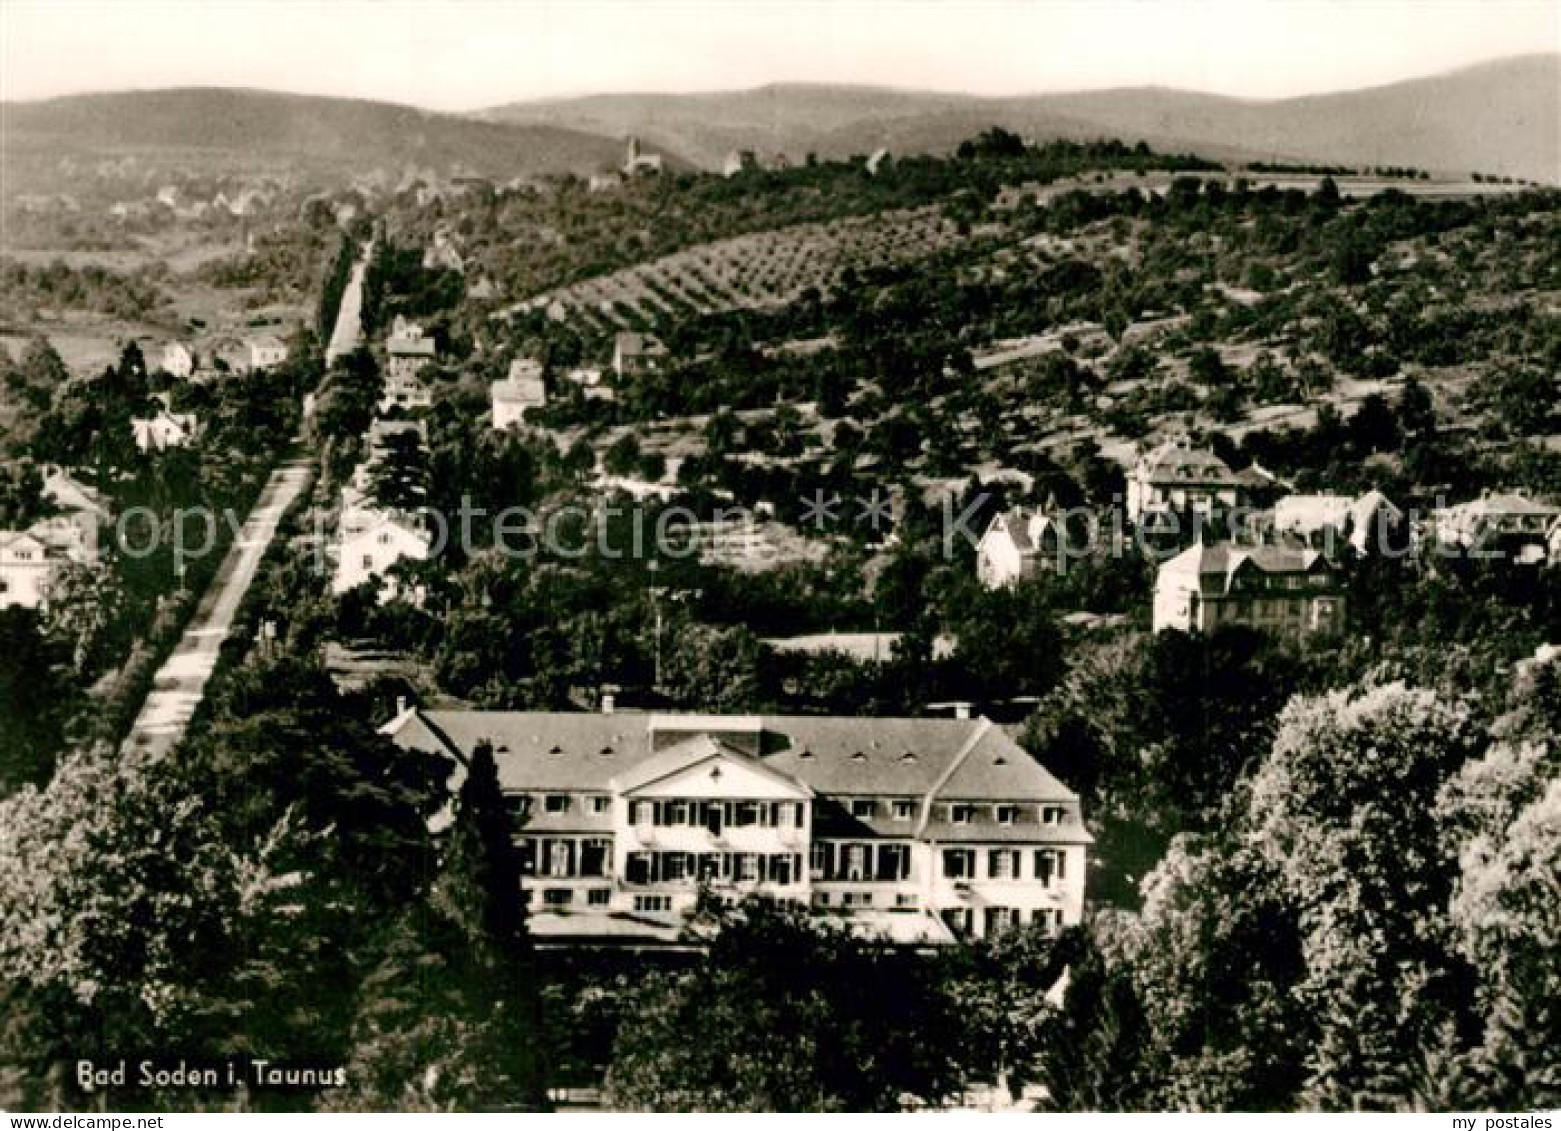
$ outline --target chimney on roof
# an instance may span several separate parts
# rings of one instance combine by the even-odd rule
[[[973,704],[967,701],[961,701],[953,704],[954,714],[955,718],[961,720],[968,720],[972,717]]]
[[[407,708],[407,698],[403,695],[396,696],[396,707],[395,712],[397,718],[405,713]]]
[[[609,691],[604,691],[601,696],[600,707],[602,715],[612,715],[615,711],[615,695]]]

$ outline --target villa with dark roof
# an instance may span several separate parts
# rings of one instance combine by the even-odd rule
[[[462,768],[482,743],[493,749],[502,788],[512,804],[526,865],[522,896],[531,907],[531,930],[541,943],[627,942],[637,945],[673,944],[702,890],[733,898],[755,892],[808,905],[822,915],[841,916],[852,929],[912,946],[945,943],[1035,922],[1053,930],[1081,920],[1087,849],[1092,839],[1083,826],[1079,798],[987,719],[552,713],[421,710],[402,711],[383,730],[398,746],[446,755]]]
[[[1153,609],[1153,631],[1173,629],[1209,634],[1219,627],[1234,625],[1291,635],[1338,630],[1343,625],[1345,601],[1334,567],[1320,551],[1273,545],[1247,546],[1228,543],[1207,545],[1200,542],[1160,566],[1156,580]]]
[[[1236,472],[1212,452],[1195,447],[1187,436],[1178,436],[1143,454],[1128,474],[1126,504],[1128,518],[1136,524],[1163,512],[1183,511],[1207,516],[1250,505],[1255,495],[1273,487],[1273,478],[1255,466]]]

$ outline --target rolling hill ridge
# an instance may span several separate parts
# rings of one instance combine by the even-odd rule
[[[1153,87],[996,98],[867,87],[780,84],[747,91],[682,95],[610,95],[505,105],[481,112],[483,120],[574,128],[619,137],[635,133],[711,169],[733,148],[838,157],[886,146],[900,153],[940,153],[994,123],[1038,139],[1114,137],[1223,158],[1407,166],[1449,173],[1481,172],[1561,183],[1561,55],[1531,55],[1373,88],[1269,101],[1257,101]]]

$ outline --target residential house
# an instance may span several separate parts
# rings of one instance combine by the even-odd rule
[[[460,273],[464,273],[464,261],[446,230],[441,229],[435,232],[431,243],[424,251],[422,266],[428,270],[446,270]]]
[[[672,943],[703,890],[734,899],[754,892],[809,907],[861,932],[912,946],[994,935],[1025,923],[1056,930],[1081,921],[1088,845],[1078,798],[988,719],[623,714],[602,714],[404,710],[382,730],[399,746],[453,758],[455,789],[479,745],[492,749],[523,855],[522,897],[531,905],[530,930],[540,943]]]
[[[1345,601],[1336,572],[1326,557],[1316,550],[1271,545],[1245,546],[1227,543],[1209,545],[1199,542],[1159,567],[1154,593],[1153,630],[1175,629],[1191,633],[1211,633],[1222,626],[1237,625],[1294,636],[1338,630],[1344,623]]]
[[[285,343],[275,336],[266,334],[247,341],[248,357],[247,361],[249,372],[262,372],[280,365],[287,361],[288,349]]]
[[[1154,515],[1169,512],[1184,512],[1207,518],[1253,504],[1257,495],[1273,486],[1273,478],[1255,466],[1237,473],[1212,452],[1195,447],[1187,436],[1178,436],[1141,455],[1127,477],[1127,516],[1134,523],[1143,523]]]
[[[137,447],[143,451],[159,451],[188,445],[194,438],[198,428],[198,419],[193,413],[173,413],[166,398],[159,398],[154,412],[146,417],[132,418],[131,422]]]
[[[632,377],[644,371],[653,371],[659,368],[668,353],[664,345],[652,335],[629,331],[618,332],[614,340],[613,369],[620,379]]]
[[[547,396],[542,365],[533,359],[516,357],[510,364],[506,378],[493,383],[490,388],[492,427],[497,430],[511,429],[524,422],[529,412],[545,407]]]
[[[598,172],[590,175],[587,184],[588,192],[597,193],[612,191],[623,186],[623,176],[616,172]]]
[[[386,345],[389,373],[393,376],[414,376],[436,359],[437,353],[434,340],[426,335],[422,327],[398,315],[387,338]]]
[[[63,552],[72,560],[89,564],[98,561],[100,539],[103,530],[113,518],[103,493],[77,479],[64,469],[51,465],[44,469],[41,495],[54,512],[33,524],[29,529]]]
[[[1405,514],[1378,490],[1373,489],[1356,498],[1333,494],[1289,495],[1277,500],[1273,512],[1273,528],[1276,534],[1294,536],[1313,548],[1328,549],[1334,541],[1347,541],[1359,554],[1378,553],[1405,545]]]
[[[993,517],[977,546],[977,576],[986,588],[998,588],[1033,579],[1043,570],[1060,571],[1064,566],[1063,552],[1067,542],[1061,523],[1037,508],[1015,507]]]
[[[338,538],[336,567],[332,582],[332,591],[339,596],[372,579],[382,579],[379,595],[380,604],[404,595],[417,600],[421,594],[403,592],[387,574],[391,567],[404,560],[421,561],[429,558],[432,542],[422,523],[410,516],[381,511],[362,505],[361,500],[349,522],[344,520]]]
[[[196,367],[196,358],[193,349],[185,343],[174,341],[166,344],[162,353],[160,368],[172,376],[181,379],[190,379]]]
[[[45,605],[51,588],[63,570],[73,564],[92,565],[98,561],[101,530],[111,515],[100,494],[56,467],[45,468],[42,494],[54,512],[19,531],[0,531],[0,608],[14,606],[37,608]]]
[[[1472,556],[1503,557],[1528,565],[1543,562],[1549,554],[1548,540],[1553,526],[1561,516],[1561,509],[1535,499],[1524,493],[1487,493],[1477,499],[1438,510],[1433,517],[1438,543],[1450,550],[1468,553]]]
[[[39,608],[46,603],[50,586],[69,560],[66,554],[38,533],[27,531],[0,531],[0,608],[12,607]]]
[[[396,408],[412,410],[429,408],[432,403],[432,391],[421,378],[422,370],[435,360],[437,355],[434,341],[425,335],[422,328],[398,316],[386,342],[387,366],[379,409],[382,414]]]

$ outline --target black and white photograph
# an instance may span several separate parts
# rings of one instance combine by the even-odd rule
[[[1442,1131],[1556,1131],[1561,1105],[1561,0],[0,0],[0,1111],[7,1127],[154,1128],[225,1113],[1135,1113],[1304,1113],[1328,1121],[1405,1112]]]

